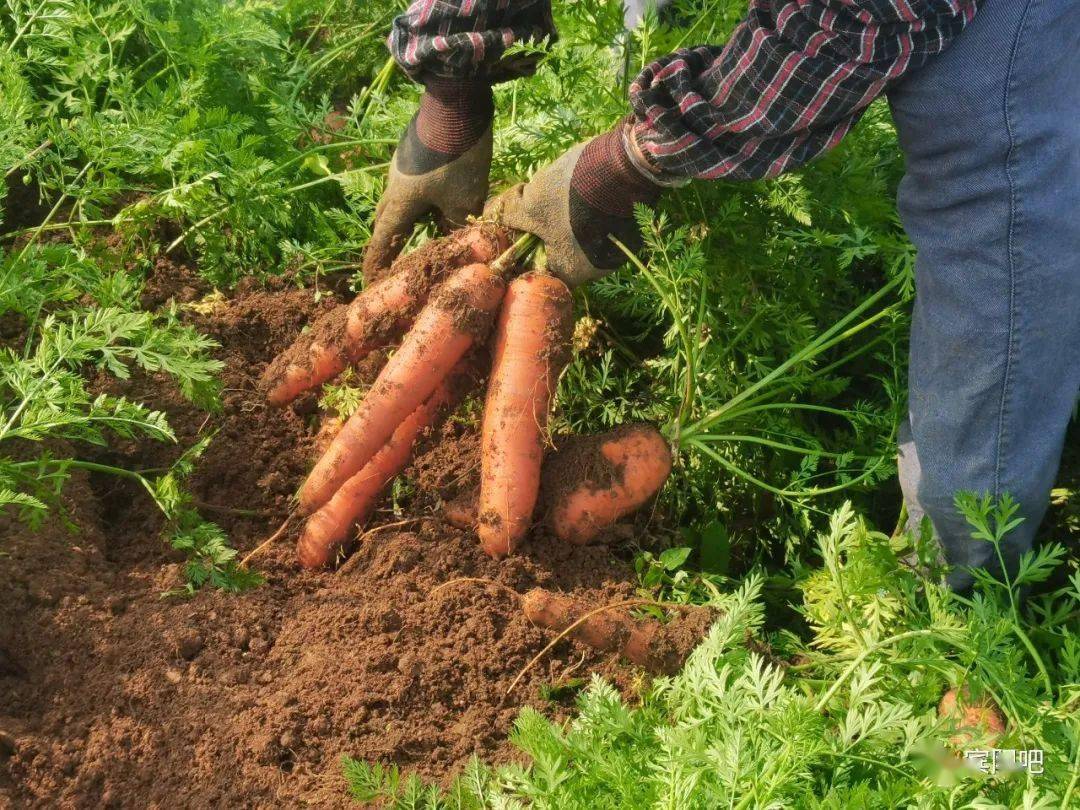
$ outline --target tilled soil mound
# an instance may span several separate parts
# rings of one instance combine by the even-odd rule
[[[409,471],[398,515],[387,506],[369,526],[357,552],[337,570],[304,573],[294,562],[295,532],[252,562],[268,578],[264,586],[239,596],[206,590],[189,599],[160,596],[180,584],[180,560],[161,539],[162,518],[145,493],[130,481],[98,474],[73,476],[64,498],[74,531],[57,515],[35,532],[0,518],[0,807],[271,807],[348,805],[339,763],[340,755],[389,762],[443,783],[474,754],[498,763],[516,755],[504,740],[521,706],[526,703],[559,718],[570,708],[541,699],[539,686],[598,671],[627,690],[641,673],[615,659],[562,642],[506,697],[511,680],[552,637],[524,620],[517,599],[505,588],[464,581],[433,592],[439,584],[463,577],[492,579],[519,593],[540,585],[598,605],[630,596],[629,552],[605,546],[576,547],[535,536],[516,557],[496,563],[481,553],[475,536],[449,527],[434,514],[439,498],[452,498],[476,480],[476,436],[465,419],[447,422]],[[164,265],[148,289],[146,303],[196,301],[188,319],[222,343],[224,411],[210,416],[183,401],[166,379],[136,376],[124,384],[102,378],[98,387],[146,401],[166,412],[180,439],[179,447],[133,442],[105,451],[76,448],[81,457],[135,469],[163,468],[202,431],[218,431],[190,486],[204,514],[224,527],[242,553],[255,547],[283,521],[292,495],[310,466],[317,425],[313,399],[290,410],[267,409],[255,388],[266,363],[295,338],[308,319],[340,302],[293,288],[242,287],[229,301],[207,299],[198,278]]]

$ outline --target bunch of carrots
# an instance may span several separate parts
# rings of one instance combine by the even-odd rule
[[[386,487],[406,465],[421,434],[456,406],[480,375],[479,350],[490,340],[491,363],[481,435],[481,482],[474,527],[484,550],[495,558],[512,553],[532,525],[540,490],[541,470],[548,442],[548,418],[557,382],[568,359],[573,324],[571,292],[560,280],[536,270],[512,277],[534,241],[524,236],[512,245],[506,231],[478,223],[441,240],[433,240],[364,288],[329,330],[312,329],[317,336],[300,342],[267,369],[264,381],[268,402],[281,407],[379,349],[399,343],[356,411],[342,427],[299,491],[299,511],[308,518],[297,548],[301,565],[311,568],[327,565],[348,542],[355,526],[366,521]],[[555,534],[568,542],[585,543],[653,497],[671,473],[671,454],[663,437],[650,426],[623,429],[597,445],[603,463],[618,473],[597,482],[586,477],[548,506],[547,520]]]

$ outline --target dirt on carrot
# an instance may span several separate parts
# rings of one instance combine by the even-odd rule
[[[161,541],[161,516],[144,492],[128,481],[104,475],[76,475],[64,497],[76,534],[54,516],[35,533],[0,515],[0,676],[0,807],[172,806],[181,795],[186,806],[348,806],[339,755],[389,762],[443,783],[475,754],[498,763],[514,756],[505,734],[524,703],[561,718],[569,709],[540,699],[539,686],[598,671],[628,691],[641,670],[564,640],[530,672],[508,700],[504,694],[515,676],[552,636],[531,624],[506,590],[465,582],[431,593],[437,585],[461,577],[488,578],[523,593],[539,585],[597,605],[633,597],[630,551],[621,547],[573,546],[537,534],[511,558],[495,563],[481,551],[474,533],[450,528],[435,515],[440,498],[467,489],[477,461],[477,426],[460,418],[446,421],[427,450],[406,471],[396,513],[383,500],[355,554],[338,571],[302,572],[295,562],[294,534],[255,559],[268,578],[263,587],[239,596],[206,590],[189,599],[162,599],[159,593],[180,584],[181,559]],[[235,294],[210,306],[184,310],[184,317],[223,343],[218,355],[226,364],[223,413],[208,416],[185,402],[166,379],[145,375],[99,382],[99,389],[126,393],[166,412],[179,437],[179,445],[118,441],[110,451],[79,447],[80,458],[137,469],[165,467],[202,431],[218,431],[190,484],[205,516],[221,524],[242,554],[254,548],[281,523],[310,464],[319,419],[314,394],[284,409],[267,407],[257,389],[265,364],[294,340],[309,319],[342,303],[280,282],[273,290],[246,281]],[[168,299],[168,279],[152,280]],[[191,301],[198,303],[209,291],[196,289]]]
[[[366,283],[370,284],[389,276],[401,273],[410,274],[419,279],[418,273],[426,275],[436,283],[443,281],[452,269],[479,260],[469,239],[431,239],[418,248],[398,257],[386,271],[368,279]],[[508,242],[508,233],[505,228],[489,222],[477,222],[467,229],[475,238],[493,246],[492,254],[497,255],[500,247],[504,247]]]
[[[473,304],[467,291],[447,289],[437,293],[434,304],[450,314],[453,326],[456,331],[470,336],[478,342],[482,342],[488,337],[495,319],[494,313],[480,309]]]
[[[349,355],[349,346],[345,327],[348,319],[348,307],[342,304],[335,307],[314,320],[309,327],[296,342],[272,361],[267,368],[264,379],[268,382],[280,380],[290,365],[309,366],[312,346],[317,344],[323,347],[335,349],[343,358]]]
[[[623,470],[610,462],[600,450],[603,443],[631,433],[634,427],[628,424],[609,433],[593,435],[560,435],[552,437],[554,447],[546,457],[541,476],[540,513],[545,515],[557,504],[564,502],[569,495],[585,486],[595,490],[606,489],[621,481],[623,476]]]

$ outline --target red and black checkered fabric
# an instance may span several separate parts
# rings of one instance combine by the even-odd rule
[[[704,46],[681,50],[653,62],[634,81],[630,92],[636,138],[645,159],[658,174],[669,179],[689,177],[751,179],[773,176],[808,162],[833,148],[857,121],[870,103],[894,82],[941,51],[965,28],[985,0],[749,0],[749,12],[725,46]],[[499,80],[528,69],[528,63],[502,56],[512,44],[554,36],[549,0],[417,0],[395,21],[389,47],[400,65],[413,76],[488,76]]]

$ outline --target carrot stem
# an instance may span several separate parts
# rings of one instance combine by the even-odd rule
[[[533,234],[525,233],[520,236],[508,249],[489,265],[491,271],[496,275],[504,278],[515,268],[529,260],[541,243],[539,238]]]

